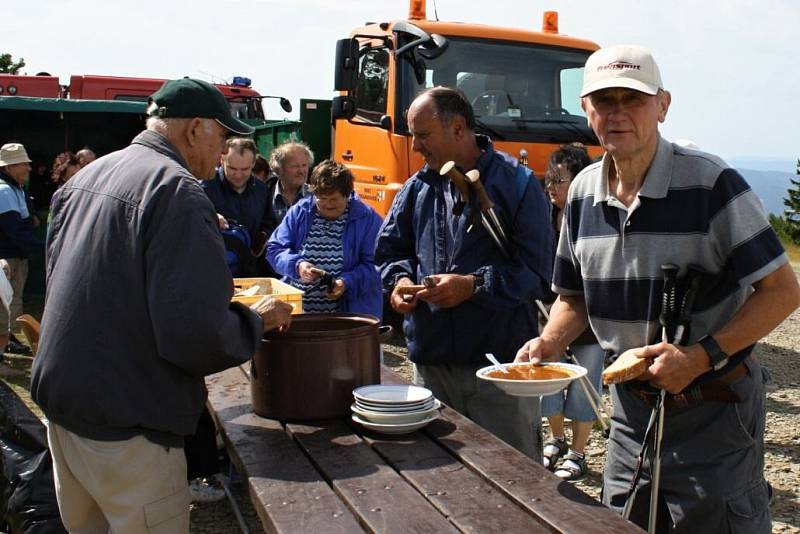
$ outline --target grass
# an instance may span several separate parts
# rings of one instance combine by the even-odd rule
[[[3,361],[8,367],[5,369],[0,369],[0,378],[21,398],[28,408],[32,410],[41,420],[44,416],[38,406],[31,400],[30,393],[31,368],[33,360],[33,356],[27,356],[8,353],[3,354]],[[22,340],[23,336],[18,336],[18,339]],[[10,368],[11,372],[6,371]]]
[[[42,411],[32,400],[30,394],[31,368],[33,361],[33,356],[27,356],[9,353],[4,353],[3,362],[10,368],[11,372],[4,372],[0,368],[0,379],[6,383],[40,419],[44,418]],[[25,295],[24,304],[24,311],[41,321],[44,304],[44,295]],[[23,334],[17,334],[17,338],[29,345]]]

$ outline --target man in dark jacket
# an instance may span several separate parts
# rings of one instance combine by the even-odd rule
[[[408,125],[413,138],[413,149],[423,155],[427,164],[407,181],[397,196],[378,236],[375,258],[393,309],[405,315],[404,326],[410,358],[415,364],[415,381],[431,389],[439,398],[533,458],[541,461],[541,428],[538,397],[510,397],[490,383],[477,379],[474,372],[485,364],[484,353],[493,351],[503,362],[512,360],[519,340],[525,340],[526,333],[538,331],[532,300],[546,295],[552,268],[553,231],[549,223],[550,209],[539,183],[514,159],[494,150],[491,141],[474,133],[475,118],[470,103],[460,91],[437,86],[416,98],[408,111]],[[450,180],[437,172],[449,160],[465,171],[478,168],[483,187],[494,202],[496,214],[508,233],[511,257],[505,257],[480,224],[470,228],[481,208],[474,193],[462,211],[453,213],[457,192]],[[397,290],[399,286],[422,283],[426,276],[436,284],[408,300]]]
[[[183,437],[193,433],[205,401],[203,377],[250,359],[264,331],[289,324],[291,306],[267,297],[252,309],[229,301],[233,290],[213,207],[195,178],[211,179],[229,131],[246,135],[252,129],[232,117],[223,94],[206,82],[186,78],[167,82],[149,99],[147,128],[126,148],[94,161],[63,186],[54,196],[47,245],[47,299],[38,354],[33,367],[31,394],[49,420],[48,434],[62,519],[68,531],[188,532],[190,508]]]
[[[227,140],[228,152],[221,157],[221,164],[217,169],[214,178],[201,184],[216,210],[221,230],[227,230],[230,225],[237,224],[244,228],[250,236],[251,247],[238,246],[234,248],[239,256],[237,276],[253,276],[266,274],[266,262],[262,257],[268,236],[266,215],[268,211],[267,186],[252,174],[257,152],[257,147],[252,139],[240,137]]]
[[[15,321],[23,312],[23,294],[28,272],[28,258],[31,253],[42,248],[42,243],[34,237],[33,231],[38,222],[36,216],[31,212],[24,187],[29,179],[31,168],[31,162],[23,145],[18,143],[9,143],[0,147],[0,257],[6,263],[13,292],[13,296],[8,312],[4,306],[0,306],[0,358],[6,345],[10,353],[30,354],[30,350],[15,338],[12,330],[19,331]]]

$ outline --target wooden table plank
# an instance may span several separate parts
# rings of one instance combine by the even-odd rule
[[[530,514],[477,474],[465,466],[440,446],[419,432],[407,439],[389,438],[368,432],[369,439],[374,449],[390,463],[407,480],[424,495],[463,532],[523,532],[527,533],[550,532]]]
[[[558,532],[643,532],[638,527],[595,500],[568,482],[560,480],[542,466],[508,445],[475,423],[450,408],[445,408],[440,419],[427,426],[423,431],[462,462],[519,504],[532,512],[544,525]]]
[[[335,491],[350,507],[368,531],[387,533],[437,533],[458,532],[454,526],[421,494],[412,487],[376,453],[342,420],[299,424],[290,424],[286,426],[297,441],[301,444],[318,468],[331,483]]]
[[[249,381],[240,369],[234,368],[209,377],[206,381],[209,391],[209,404],[212,408],[211,412],[222,432],[232,459],[240,473],[247,478],[251,499],[266,531],[278,533],[349,533],[363,531],[358,522],[336,495],[279,422],[259,417],[251,413]]]

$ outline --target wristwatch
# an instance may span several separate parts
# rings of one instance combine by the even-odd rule
[[[475,294],[484,286],[485,282],[484,274],[479,271],[477,272],[471,273],[473,277],[473,295]]]
[[[729,357],[721,348],[711,335],[705,335],[697,341],[701,345],[708,355],[711,361],[711,366],[714,371],[722,369],[729,362]]]

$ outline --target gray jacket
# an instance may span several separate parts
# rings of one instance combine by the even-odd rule
[[[262,320],[248,307],[230,303],[233,289],[213,206],[177,151],[165,138],[148,130],[136,137],[129,147],[100,159],[83,169],[57,192],[52,201],[52,218],[47,239],[47,294],[39,350],[33,366],[31,395],[50,420],[83,437],[100,440],[124,440],[139,434],[166,446],[182,446],[184,435],[193,434],[206,397],[202,376],[248,361],[262,335]]]

